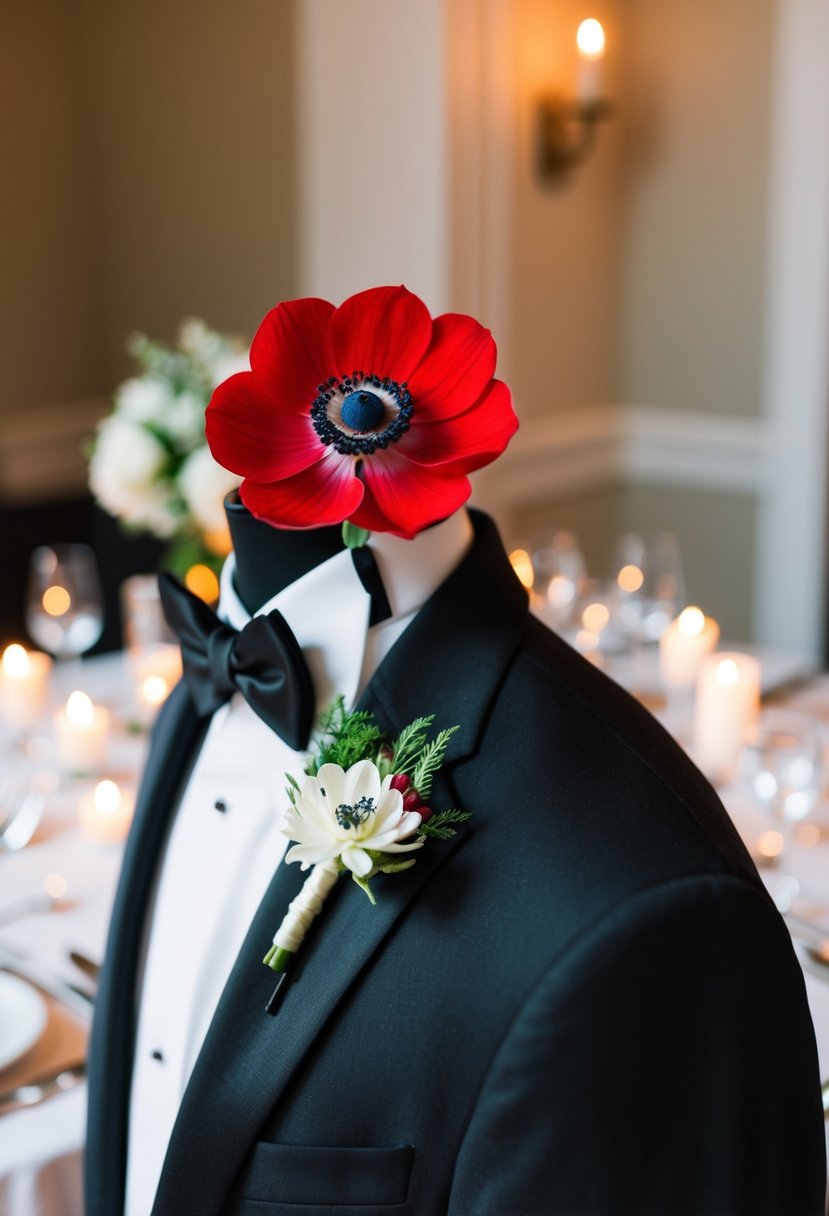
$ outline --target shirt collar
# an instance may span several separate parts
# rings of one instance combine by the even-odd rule
[[[356,572],[349,550],[344,550],[308,572],[260,607],[254,615],[266,614],[276,607],[285,617],[304,652],[317,693],[317,707],[325,706],[340,692],[351,705],[359,689],[371,602]],[[369,543],[375,555],[392,611],[391,622],[399,622],[415,613],[455,568],[470,546],[475,533],[465,508],[409,541],[383,533],[373,533]],[[235,629],[242,629],[251,617],[234,589],[235,554],[231,553],[222,568],[218,615]],[[382,630],[390,621],[374,628]]]

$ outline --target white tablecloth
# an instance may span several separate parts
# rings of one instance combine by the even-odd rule
[[[62,873],[69,883],[65,909],[0,926],[0,942],[37,958],[68,978],[79,978],[67,956],[73,948],[98,961],[102,957],[110,908],[120,864],[121,847],[96,845],[84,839],[77,825],[78,799],[92,788],[95,781],[65,778],[49,798],[46,813],[34,841],[22,852],[0,856],[0,914],[7,901],[42,888],[44,878],[51,873]],[[81,1163],[86,1097],[84,1084],[33,1108],[6,1114],[0,1123],[0,1215],[5,1216],[83,1216],[81,1193]],[[108,705],[115,717],[106,775],[133,789],[145,755],[146,736],[127,731],[124,707],[130,703],[129,675],[122,655],[116,655],[68,666],[56,675],[57,704],[75,687],[84,688],[97,703]],[[819,808],[812,820],[821,828],[821,838],[813,848],[799,850],[795,863],[805,891],[801,910],[829,925],[829,804]],[[804,958],[807,989],[818,1040],[822,1075],[829,1078],[829,968],[821,969]],[[737,787],[722,791],[725,802],[751,851],[769,823]],[[824,720],[829,746],[829,676],[795,698],[799,706]],[[12,752],[9,738],[0,735],[0,752],[5,768],[24,763],[18,748]],[[0,1092],[5,1088],[0,1070]]]

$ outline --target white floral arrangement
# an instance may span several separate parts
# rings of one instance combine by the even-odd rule
[[[138,364],[139,374],[124,381],[115,391],[113,412],[98,423],[90,454],[89,486],[98,503],[130,530],[148,532],[171,543],[168,565],[181,571],[194,560],[204,560],[210,553],[220,558],[227,550],[227,528],[223,508],[224,496],[240,484],[241,478],[221,467],[211,456],[204,437],[204,412],[215,387],[236,372],[249,370],[247,347],[240,341],[212,330],[200,319],[187,319],[180,326],[176,348],[168,346],[139,333],[131,337],[126,348]]]

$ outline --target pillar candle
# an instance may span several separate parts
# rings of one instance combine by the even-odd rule
[[[757,659],[741,653],[718,653],[707,656],[700,665],[697,683],[692,755],[705,774],[714,781],[724,782],[733,778],[740,752],[744,744],[747,732],[758,716],[760,700],[760,665]]]
[[[690,689],[695,683],[699,667],[703,659],[715,650],[719,640],[720,630],[716,621],[704,615],[698,607],[688,607],[666,628],[659,641],[660,672],[665,688],[671,690]]]
[[[117,843],[124,839],[130,827],[134,806],[134,797],[122,790],[114,781],[105,780],[98,783],[92,793],[84,796],[79,803],[79,819],[82,832],[87,839],[103,844]]]
[[[74,772],[96,772],[105,763],[110,715],[109,711],[93,704],[87,694],[75,690],[68,699],[65,708],[59,711],[54,720],[58,760],[65,769]]]
[[[0,716],[11,727],[18,730],[26,730],[35,724],[45,713],[48,700],[49,683],[52,661],[49,656],[40,652],[28,652],[20,644],[12,644],[5,649],[0,667]]]

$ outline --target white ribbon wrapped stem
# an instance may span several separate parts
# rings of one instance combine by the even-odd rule
[[[299,893],[290,904],[287,913],[273,938],[273,945],[293,953],[297,952],[311,923],[322,909],[325,898],[336,883],[339,872],[334,862],[324,862],[314,866]]]

